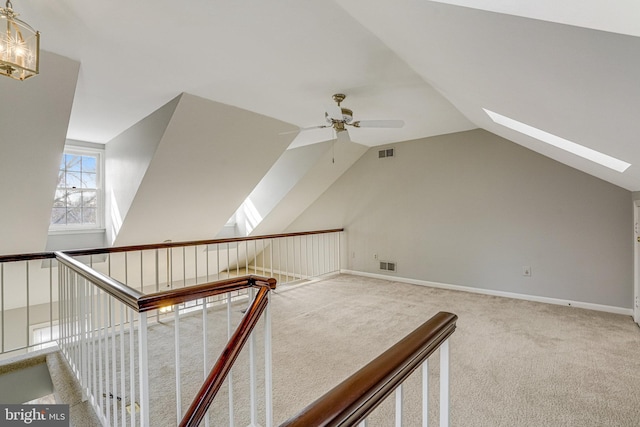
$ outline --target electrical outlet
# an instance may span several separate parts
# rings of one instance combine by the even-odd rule
[[[531,267],[529,266],[523,266],[522,269],[522,275],[525,276],[530,277],[531,275]]]
[[[373,259],[376,260],[378,259],[378,254],[376,253],[373,254]]]

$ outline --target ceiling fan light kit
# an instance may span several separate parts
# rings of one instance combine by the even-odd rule
[[[340,120],[336,120],[334,115],[330,116],[328,112],[325,112],[325,118],[328,123],[338,122],[342,122],[346,124],[350,124],[352,122],[353,118],[353,114],[352,110],[345,108],[340,107],[340,115],[337,116],[342,118]]]

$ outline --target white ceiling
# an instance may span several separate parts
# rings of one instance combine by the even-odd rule
[[[354,119],[404,119],[404,129],[353,129],[352,140],[370,146],[481,127],[555,159],[630,190],[640,190],[640,83],[640,1],[562,0],[472,0],[429,1],[407,0],[281,0],[246,2],[226,0],[193,0],[177,3],[160,0],[90,2],[83,0],[20,0],[12,2],[20,17],[42,32],[41,48],[82,62],[68,133],[68,138],[96,142],[107,142],[182,92],[236,106],[303,127],[323,125],[325,106],[332,103],[331,95],[339,91],[349,95],[342,105],[354,110]],[[622,175],[496,125],[481,111],[484,107],[633,164]],[[331,138],[323,130],[305,132],[294,142],[299,145]]]

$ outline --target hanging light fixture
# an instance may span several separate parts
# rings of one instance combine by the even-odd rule
[[[39,73],[39,45],[40,33],[24,22],[16,18],[17,14],[13,11],[11,1],[7,0],[4,8],[0,8],[0,74],[19,80],[24,80]]]

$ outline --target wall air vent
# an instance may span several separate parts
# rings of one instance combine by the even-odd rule
[[[390,271],[395,272],[396,270],[396,264],[395,262],[381,261],[380,262],[379,270]]]
[[[378,154],[380,159],[381,158],[392,157],[395,155],[394,149],[392,148],[389,149],[379,150]]]

